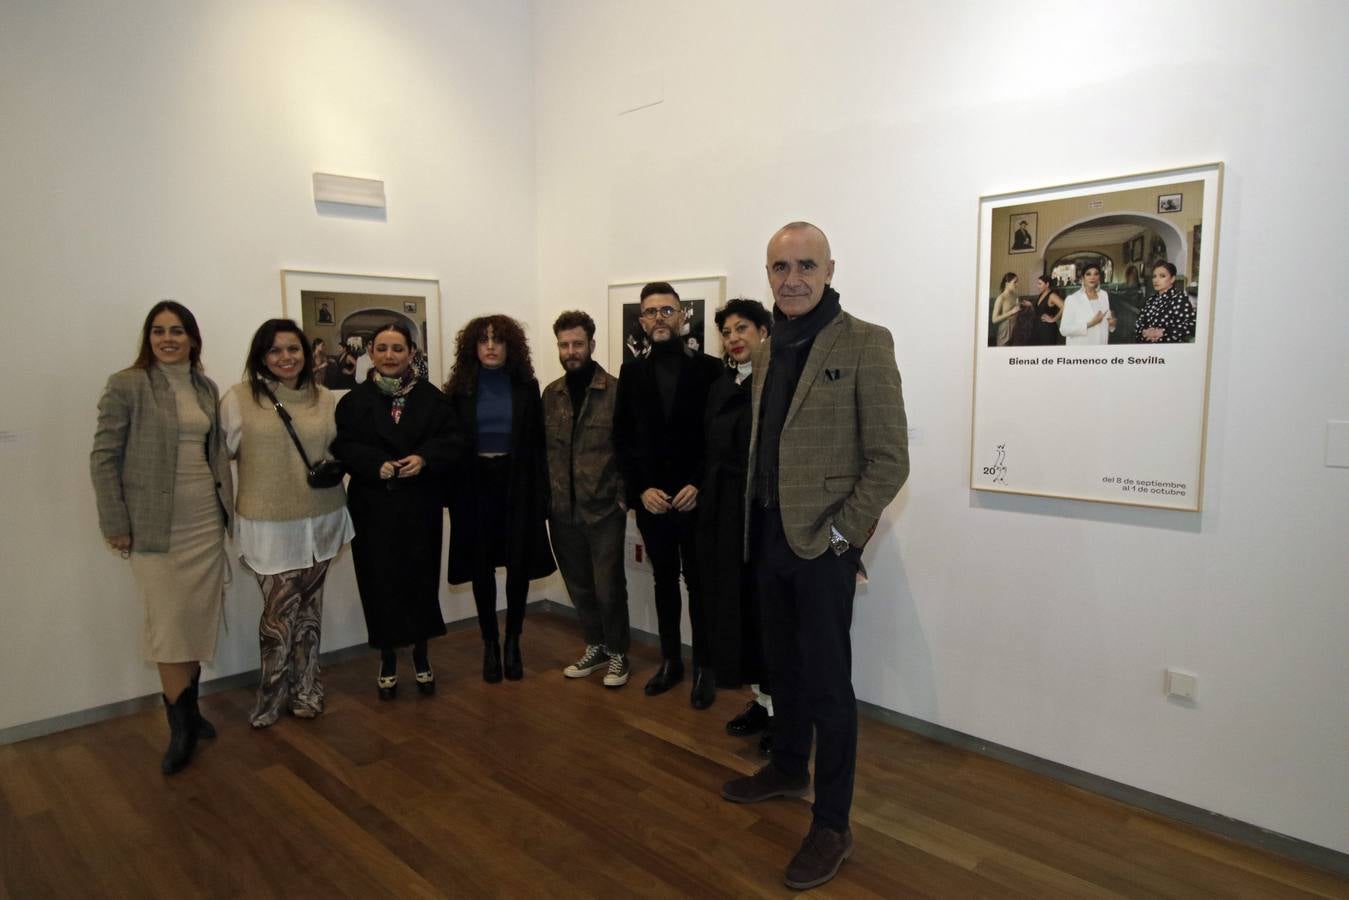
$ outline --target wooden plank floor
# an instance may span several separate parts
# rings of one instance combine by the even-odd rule
[[[478,677],[481,645],[473,631],[458,631],[432,645],[440,692],[424,699],[406,682],[393,704],[376,699],[374,658],[337,664],[325,672],[329,711],[314,722],[286,718],[268,731],[252,732],[246,721],[251,691],[211,694],[201,704],[220,732],[184,773],[166,780],[157,769],[166,734],[162,713],[142,713],[0,748],[0,897],[459,897],[788,896],[780,875],[809,823],[808,802],[780,800],[747,807],[725,803],[716,793],[724,779],[759,766],[754,742],[726,737],[722,725],[747,699],[724,691],[709,712],[688,705],[686,686],[659,698],[645,698],[640,688],[656,663],[652,647],[634,648],[635,676],[626,689],[605,691],[599,676],[569,682],[559,672],[581,649],[576,623],[561,615],[531,612],[524,641],[525,680],[488,686]],[[856,849],[836,880],[814,893],[840,897],[1349,897],[1349,884],[1331,875],[1250,849],[997,762],[863,718],[854,817]]]

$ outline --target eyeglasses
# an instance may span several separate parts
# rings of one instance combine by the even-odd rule
[[[679,311],[677,307],[668,306],[645,308],[640,311],[640,317],[648,319],[654,319],[658,316],[661,318],[669,318]]]

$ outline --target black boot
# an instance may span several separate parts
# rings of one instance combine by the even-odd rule
[[[504,675],[509,680],[521,680],[523,676],[523,669],[520,648],[520,638],[518,634],[512,635],[508,634],[505,639],[504,646]]]
[[[693,707],[700,710],[710,707],[714,701],[716,697],[714,672],[712,668],[703,666],[695,666],[694,681],[691,692],[690,700]]]
[[[162,697],[170,730],[170,741],[161,763],[162,772],[167,775],[173,774],[187,766],[196,747],[198,733],[193,713],[195,703],[194,689],[189,685],[172,704],[164,694]]]
[[[212,724],[202,716],[198,706],[200,667],[198,667],[190,686],[192,694],[192,710],[196,725],[198,738],[212,739],[216,738],[217,733]]]
[[[484,640],[484,647],[483,668],[482,672],[483,680],[488,683],[499,683],[502,679],[502,667],[501,648],[498,640]]]

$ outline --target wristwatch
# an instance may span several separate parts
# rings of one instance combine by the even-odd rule
[[[830,531],[831,536],[830,541],[830,546],[836,556],[841,556],[850,549],[850,542],[840,534],[832,525]]]

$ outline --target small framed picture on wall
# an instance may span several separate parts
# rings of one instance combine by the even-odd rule
[[[1036,252],[1037,244],[1038,212],[1022,212],[1009,215],[1009,253],[1015,254]]]

